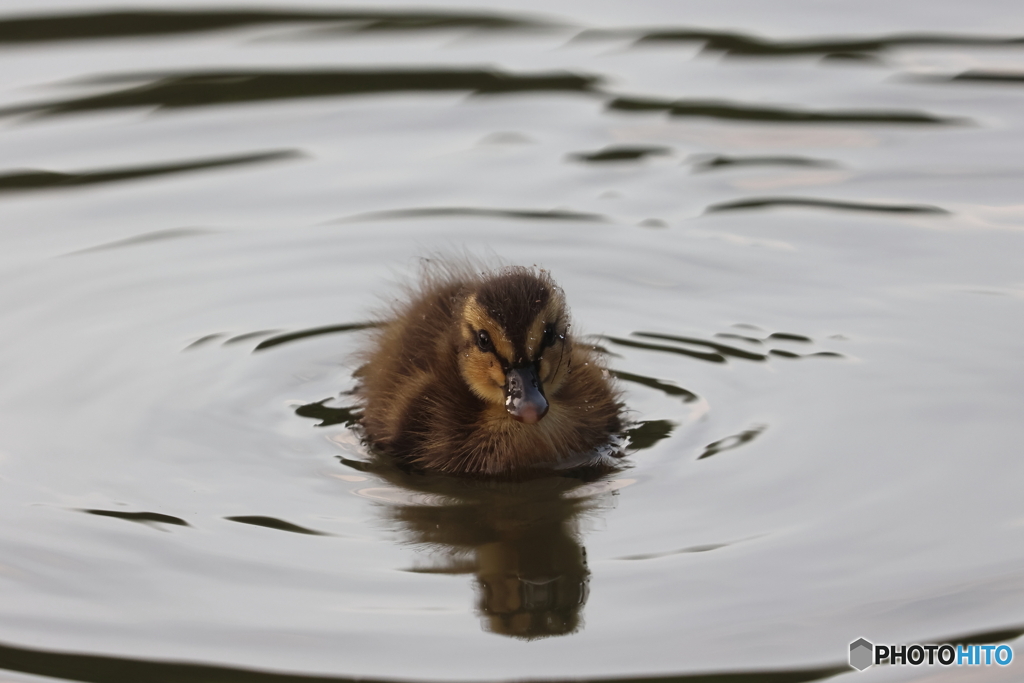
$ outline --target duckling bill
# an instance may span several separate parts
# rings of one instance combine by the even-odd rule
[[[592,350],[574,343],[569,331],[569,314],[562,291],[546,272],[516,266],[479,274],[468,267],[449,265],[432,269],[406,301],[397,306],[394,317],[379,328],[364,355],[365,365],[358,371],[363,408],[362,426],[370,445],[418,469],[461,475],[510,476],[533,470],[601,460],[595,451],[621,429],[621,404]]]

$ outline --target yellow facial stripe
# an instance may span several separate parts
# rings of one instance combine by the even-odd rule
[[[514,347],[501,326],[494,321],[477,301],[474,295],[467,299],[463,312],[463,319],[472,329],[474,333],[478,330],[486,330],[490,336],[492,342],[498,355],[511,362],[514,358]]]

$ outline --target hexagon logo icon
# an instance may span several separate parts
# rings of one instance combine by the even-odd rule
[[[850,644],[849,661],[850,665],[859,671],[862,671],[871,666],[873,657],[873,644],[864,638],[860,638]]]

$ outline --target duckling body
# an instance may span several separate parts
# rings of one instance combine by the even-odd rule
[[[418,469],[465,475],[506,476],[577,461],[604,444],[621,428],[621,405],[591,349],[574,344],[568,332],[569,318],[562,291],[547,274],[516,266],[478,274],[469,267],[447,266],[427,273],[419,290],[396,308],[394,318],[380,328],[364,355],[359,392],[364,406],[361,425],[370,444]]]

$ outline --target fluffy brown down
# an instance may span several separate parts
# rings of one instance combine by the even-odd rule
[[[431,267],[405,302],[396,305],[392,318],[379,327],[361,358],[365,362],[357,373],[361,383],[358,392],[363,403],[362,426],[370,445],[418,469],[477,476],[514,476],[576,460],[608,442],[611,435],[620,430],[622,405],[606,378],[606,374],[590,349],[574,343],[568,332],[569,320],[562,291],[545,272],[516,266],[483,273],[451,264]],[[547,415],[534,424],[519,423],[506,408],[506,372],[510,367],[535,367],[548,407]],[[480,330],[487,331],[489,345],[480,346]]]

